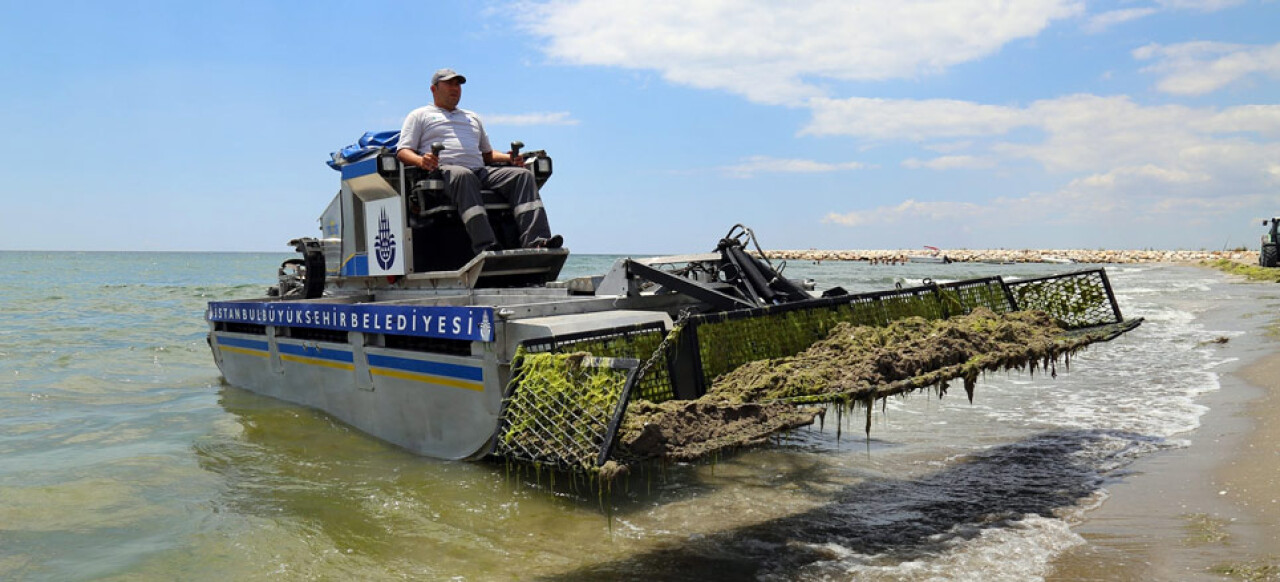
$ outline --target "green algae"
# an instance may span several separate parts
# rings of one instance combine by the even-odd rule
[[[1280,581],[1280,561],[1272,559],[1274,561],[1257,561],[1242,563],[1224,564],[1213,567],[1210,571],[1217,574],[1248,582]]]
[[[934,320],[966,314],[980,306],[1001,313],[1011,311],[1013,307],[1002,283],[996,278],[979,283],[955,287],[936,286],[883,293],[867,299],[799,309],[767,308],[743,314],[722,314],[706,316],[695,328],[703,380],[711,380],[747,363],[795,355],[828,336],[834,327],[841,323],[863,326],[884,326],[893,322],[913,317]],[[1041,285],[1047,289],[1057,289],[1063,284],[1058,281],[1046,281]]]
[[[536,376],[530,395],[542,395],[516,413],[529,417],[510,423],[520,433],[531,431],[536,423],[547,434],[524,443],[519,455],[498,449],[497,454],[562,469],[584,469],[604,478],[627,472],[632,464],[651,459],[681,461],[712,457],[727,449],[761,443],[788,430],[810,424],[834,404],[838,416],[863,406],[869,432],[874,401],[927,389],[943,396],[953,381],[961,380],[971,402],[977,379],[987,371],[1018,369],[1055,375],[1059,359],[1068,364],[1073,352],[1091,343],[1109,340],[1141,323],[1120,321],[1101,270],[1005,284],[1000,278],[891,291],[800,306],[785,305],[695,316],[663,335],[659,330],[633,330],[561,345],[558,349],[585,350],[575,356],[625,356],[644,362],[646,389],[637,385],[619,427],[610,462],[602,469],[586,462],[587,452],[564,456],[550,448],[559,433],[578,434],[581,420],[572,418],[573,394],[556,375],[568,360],[546,358],[537,372],[522,370],[529,356],[522,352],[513,362],[512,395],[524,380]],[[679,347],[696,350],[692,381],[708,389],[698,400],[673,400],[671,369]],[[612,443],[599,442],[595,450],[608,452]],[[517,438],[506,432],[501,441],[508,444]],[[589,399],[580,401],[587,409],[596,407]],[[590,439],[576,445],[587,451]],[[556,411],[542,411],[549,401]]]
[[[630,409],[620,429],[617,456],[632,462],[645,459],[688,460],[705,457],[723,450],[765,442],[772,434],[812,423],[823,410],[805,404],[836,404],[841,411],[862,406],[869,416],[876,400],[929,388],[944,395],[951,380],[962,380],[971,401],[977,378],[986,371],[1017,369],[1056,375],[1056,364],[1086,345],[1109,338],[1097,333],[1068,334],[1045,312],[996,313],[980,307],[969,315],[937,320],[911,316],[883,326],[854,325],[844,322],[835,324],[826,338],[793,356],[749,362],[717,378],[706,394],[697,400],[638,404]]]
[[[611,358],[598,358],[583,352],[567,354],[545,353],[530,354],[518,350],[513,368],[517,370],[511,381],[512,389],[504,404],[504,425],[500,431],[497,445],[499,454],[526,461],[595,470],[607,438],[609,425],[622,401],[630,368],[615,366]]]
[[[678,336],[679,332],[678,328],[665,332],[660,328],[638,332],[607,336],[573,343],[569,346],[573,352],[585,352],[597,357],[622,358],[632,358],[645,361],[651,357],[667,336]],[[649,368],[641,382],[637,384],[632,398],[657,402],[668,400],[674,397],[666,365],[656,365]]]
[[[1243,276],[1250,280],[1266,282],[1280,283],[1280,268],[1269,268],[1256,265],[1242,263],[1226,259],[1220,259],[1213,261],[1202,261],[1200,265],[1217,269],[1232,274]]]
[[[667,461],[688,461],[708,457],[722,450],[764,443],[778,433],[810,424],[822,410],[809,407],[798,407],[783,402],[761,403],[717,403],[699,399],[667,402],[660,404],[641,402],[631,406],[620,429],[617,456],[627,464],[655,458]]]
[[[750,363],[717,380],[710,397],[728,402],[786,400],[801,402],[843,402],[882,397],[936,385],[951,379],[964,379],[968,391],[979,373],[993,369],[1052,367],[1052,361],[1072,350],[1073,342],[1059,343],[1063,330],[1044,312],[1019,312],[1000,316],[982,308],[969,315],[936,322],[913,317],[882,327],[839,325],[828,337],[794,358]]]
[[[1223,543],[1230,537],[1226,531],[1228,522],[1221,518],[1217,518],[1203,513],[1181,515],[1187,521],[1185,528],[1187,532],[1186,542],[1193,544],[1200,544]]]

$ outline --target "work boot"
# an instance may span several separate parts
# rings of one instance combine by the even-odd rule
[[[489,250],[498,250],[495,235],[482,206],[477,206],[478,212],[472,212],[470,217],[465,221],[464,226],[472,244],[472,250],[477,254]]]
[[[545,239],[537,239],[530,244],[528,248],[535,248],[558,249],[563,248],[563,237],[557,234]]]

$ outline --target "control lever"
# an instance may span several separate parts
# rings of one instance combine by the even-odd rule
[[[424,211],[430,205],[429,200],[442,196],[445,190],[445,182],[443,173],[439,166],[440,152],[446,148],[442,142],[433,142],[431,146],[431,153],[437,160],[437,167],[433,170],[426,172],[426,177],[414,183],[411,192],[411,206],[416,214]]]
[[[521,156],[520,151],[524,146],[523,141],[512,141],[510,145],[511,145],[511,154],[514,166],[514,160]]]
[[[442,192],[445,189],[444,178],[440,165],[440,152],[444,150],[446,146],[441,142],[432,142],[431,147],[432,155],[437,159],[437,167],[429,173],[424,185],[426,190]]]

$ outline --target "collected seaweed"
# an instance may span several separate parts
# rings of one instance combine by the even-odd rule
[[[604,462],[601,451],[612,436],[611,426],[628,394],[625,389],[630,375],[636,364],[635,360],[594,357],[584,352],[565,354],[543,353],[527,354],[520,351],[518,373],[511,383],[520,387],[506,399],[502,424],[495,445],[495,453],[505,457],[567,468],[591,470]]]
[[[835,323],[827,337],[793,356],[749,362],[716,378],[705,396],[693,401],[633,402],[624,418],[614,456],[630,463],[651,459],[678,461],[697,459],[723,450],[763,442],[776,433],[812,423],[822,410],[805,404],[835,404],[842,407],[866,406],[868,413],[876,400],[932,387],[944,395],[951,381],[961,379],[971,401],[977,377],[987,370],[1043,370],[1054,376],[1059,359],[1069,366],[1069,356],[1086,345],[1115,337],[1103,332],[1067,334],[1046,312],[1032,311],[998,314],[980,307],[968,315],[946,319],[904,318],[880,327]]]
[[[1247,264],[1227,259],[1220,259],[1212,261],[1200,261],[1200,265],[1211,267],[1228,273],[1243,276],[1250,280],[1256,281],[1280,283],[1280,269],[1264,267],[1252,264]]]
[[[683,316],[666,334],[652,326],[610,330],[531,343],[532,352],[516,357],[494,454],[513,460],[592,474],[606,480],[646,460],[687,461],[767,440],[777,434],[810,424],[831,405],[841,414],[863,406],[870,432],[871,411],[877,400],[930,388],[942,396],[954,380],[961,380],[971,401],[977,378],[987,370],[1041,370],[1055,376],[1057,363],[1090,343],[1109,340],[1139,325],[1141,320],[1123,320],[1103,270],[1094,270],[1008,282],[998,277],[854,295],[836,295],[797,303]],[[610,382],[580,372],[599,365],[617,369],[632,366],[636,373],[624,382],[616,375]],[[677,375],[684,393],[703,393],[697,400],[675,400]],[[562,356],[569,352],[593,364],[585,368]]]

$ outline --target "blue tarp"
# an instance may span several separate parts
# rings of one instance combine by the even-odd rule
[[[357,161],[383,148],[394,150],[398,144],[399,130],[392,131],[367,132],[361,136],[357,142],[347,146],[336,152],[331,153],[330,160],[326,163],[333,169],[340,170],[340,166]]]

